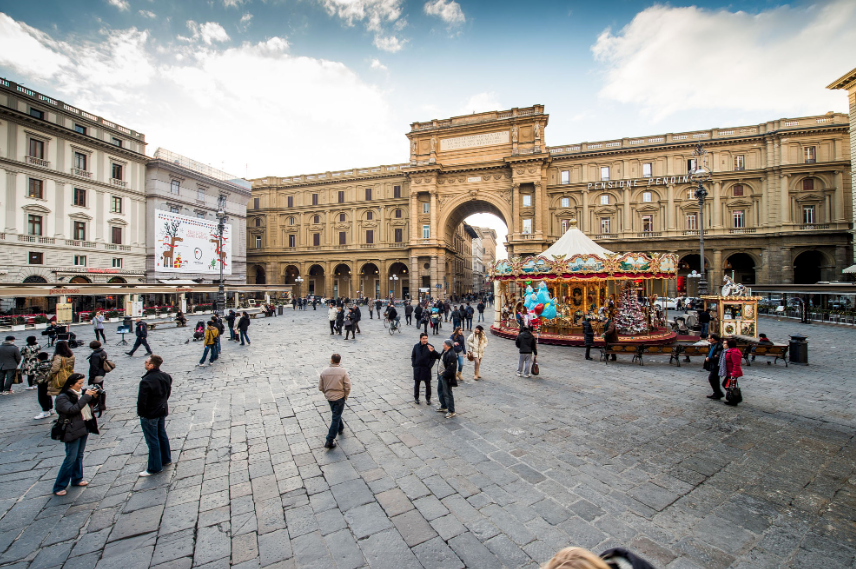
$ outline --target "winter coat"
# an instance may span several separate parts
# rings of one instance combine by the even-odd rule
[[[728,377],[742,377],[743,375],[741,363],[742,357],[742,351],[738,348],[730,348],[725,352],[726,372]]]
[[[170,375],[160,371],[160,369],[148,370],[141,378],[139,386],[137,406],[137,415],[143,418],[150,419],[168,416],[168,400],[171,394],[172,379]]]
[[[458,344],[457,346],[453,346],[453,350],[456,354],[460,354],[462,355],[466,353],[467,347],[465,338],[463,334],[457,335],[457,336],[453,334],[450,338],[452,341]]]
[[[595,335],[594,328],[588,320],[583,321],[583,328],[584,342],[586,346],[594,346],[594,339]]]
[[[712,343],[707,357],[708,361],[705,369],[712,371],[718,371],[720,365],[720,361],[723,351],[723,345],[722,341]]]
[[[21,350],[10,341],[4,341],[0,346],[0,370],[12,370],[16,369],[22,360]]]
[[[467,340],[468,350],[472,353],[474,358],[482,358],[488,342],[486,335],[483,331],[476,343],[476,334],[474,331]]]
[[[432,351],[428,349],[428,344],[423,345],[421,342],[415,345],[411,354],[411,364],[414,370],[414,380],[417,381],[421,380],[430,381],[431,377],[431,370],[436,360],[440,359],[440,354],[436,350]]]
[[[536,339],[528,329],[523,329],[519,334],[515,342],[520,354],[533,354],[537,356],[537,348]]]
[[[97,422],[94,417],[88,421],[85,422],[80,411],[94,399],[88,395],[82,394],[79,399],[73,391],[67,389],[62,391],[56,396],[55,403],[55,408],[59,416],[59,420],[67,419],[71,421],[67,427],[62,442],[72,442],[90,433],[98,433],[97,426]]]
[[[443,352],[441,356],[441,362],[439,374],[444,378],[450,387],[456,387],[458,384],[455,375],[457,371],[457,357],[453,350],[451,349]]]
[[[477,305],[477,309],[479,313],[483,313],[485,309],[485,304],[482,302],[481,302]]]
[[[362,316],[361,311],[359,308],[359,306],[355,306],[353,313],[353,319],[355,323],[361,321]]]
[[[406,304],[404,308],[405,316],[409,316],[408,317],[412,315],[414,310],[413,306],[409,304]]]
[[[135,333],[136,337],[141,338],[147,338],[147,331],[148,331],[146,323],[141,321],[136,324]]]
[[[250,324],[250,319],[248,316],[244,315],[239,320],[238,325],[238,329],[243,332],[246,332]]]
[[[54,378],[64,365],[73,373],[74,367],[75,357],[73,356],[67,358],[58,355],[54,355],[51,361],[51,366],[49,374],[49,380],[47,390],[48,395],[53,396],[59,395],[61,388],[54,388]]]
[[[617,329],[615,325],[614,320],[610,319],[607,323],[604,334],[605,341],[609,344],[618,343],[619,339]]]
[[[328,320],[331,321],[336,321],[338,312],[336,308],[331,306],[328,311]]]
[[[468,319],[472,319],[474,315],[474,310],[471,306],[467,306],[465,309],[465,317]]]
[[[212,346],[216,344],[216,340],[219,335],[219,332],[216,327],[212,326],[208,326],[205,331],[204,336],[204,346]]]
[[[23,359],[22,374],[27,375],[34,375],[38,362],[37,357],[41,349],[40,345],[37,344],[33,345],[26,345],[21,350],[21,354]]]
[[[87,358],[89,361],[89,381],[98,376],[105,376],[106,373],[103,369],[103,363],[107,358],[106,351],[102,348],[98,348],[91,353]]]
[[[421,305],[417,305],[414,310],[414,315],[417,321],[420,321],[422,317],[423,311],[423,309]]]
[[[230,312],[230,313],[225,319],[230,329],[233,329],[235,324],[236,316],[234,312]]]
[[[336,320],[336,322],[337,326],[341,326],[343,325],[345,314],[343,309],[342,311],[337,311]]]
[[[104,328],[103,323],[104,325],[104,317],[103,315],[99,315],[92,318],[92,322],[94,329],[98,329],[103,330]]]

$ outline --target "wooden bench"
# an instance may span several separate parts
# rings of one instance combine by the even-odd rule
[[[640,365],[644,365],[642,357],[644,355],[661,355],[668,354],[670,358],[669,362],[671,363],[673,358],[677,360],[676,353],[680,348],[681,346],[660,344],[651,344],[649,345],[641,345],[639,351],[638,356]],[[680,363],[678,360],[678,367],[680,367]]]
[[[710,345],[683,345],[679,344],[674,346],[676,348],[670,358],[670,365],[674,360],[677,364],[677,368],[681,366],[680,356],[685,356],[685,362],[691,362],[690,358],[698,356],[707,357],[710,350]]]
[[[608,366],[610,355],[621,355],[632,354],[633,356],[631,362],[634,362],[638,361],[641,366],[641,348],[644,346],[640,344],[605,344],[601,349],[601,360],[605,362]]]
[[[777,363],[778,359],[782,359],[788,368],[788,361],[787,356],[789,344],[780,345],[758,344],[756,345],[748,345],[743,350],[743,358],[747,366],[751,366],[751,361],[757,356],[774,357],[773,363]],[[771,361],[767,361],[767,365],[771,365]]]

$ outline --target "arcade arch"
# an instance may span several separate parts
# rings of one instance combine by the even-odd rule
[[[307,292],[311,295],[326,296],[325,270],[323,266],[316,264],[310,266],[308,273],[307,286]]]
[[[732,270],[734,274],[734,282],[747,285],[755,284],[756,280],[756,275],[755,271],[756,263],[755,259],[749,254],[741,252],[733,254],[726,259],[723,267],[725,275],[731,276]]]
[[[353,298],[353,293],[351,289],[351,267],[345,263],[338,263],[333,272],[333,298]]]

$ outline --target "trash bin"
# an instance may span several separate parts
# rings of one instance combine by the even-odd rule
[[[278,315],[283,315],[283,305],[281,304],[277,306]]]
[[[808,350],[807,337],[798,334],[796,335],[791,335],[789,343],[789,362],[793,364],[804,365],[808,365]]]

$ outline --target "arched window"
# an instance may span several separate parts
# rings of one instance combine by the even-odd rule
[[[396,209],[395,212],[395,218],[401,218],[402,216],[402,212],[400,209]]]
[[[609,205],[609,196],[608,194],[604,194],[600,196],[600,204],[603,205]]]
[[[369,222],[370,221],[373,219],[373,214],[370,210],[368,213],[367,211],[366,218]]]
[[[319,215],[315,215],[313,218],[313,223],[316,224],[320,223],[320,217]]]
[[[255,225],[256,227],[260,227],[261,226],[261,222],[260,218],[256,218],[255,221]]]

